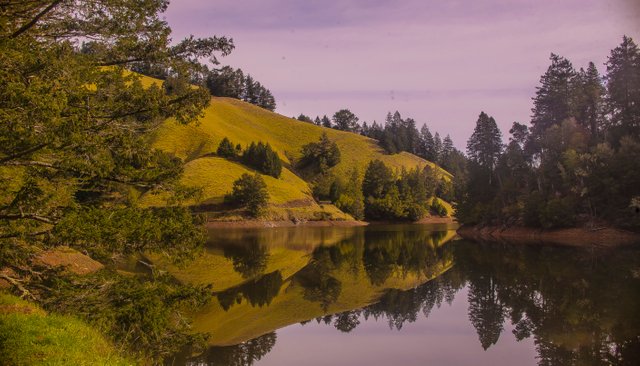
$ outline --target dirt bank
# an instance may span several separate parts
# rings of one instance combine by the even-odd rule
[[[365,226],[369,223],[361,221],[306,221],[296,222],[288,220],[282,221],[269,221],[247,220],[245,221],[209,221],[204,225],[208,228],[216,229],[223,228],[264,228],[287,227],[350,227]]]
[[[629,245],[640,245],[640,234],[623,230],[608,227],[595,229],[579,228],[572,228],[553,230],[544,230],[531,228],[517,227],[504,228],[500,227],[486,227],[464,226],[456,230],[461,237],[468,239],[484,241],[496,241],[521,244],[549,244],[582,247],[591,247],[608,248]]]

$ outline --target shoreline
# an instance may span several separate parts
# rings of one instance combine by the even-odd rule
[[[490,241],[517,244],[542,245],[553,245],[568,246],[590,248],[612,248],[624,246],[640,245],[640,233],[607,227],[594,230],[585,228],[570,228],[550,230],[522,227],[509,227],[487,226],[483,227],[471,226],[462,226],[457,231],[458,235],[465,239],[480,241]]]
[[[246,228],[273,228],[306,227],[357,227],[382,224],[416,224],[420,225],[427,224],[457,224],[456,218],[446,217],[429,217],[413,222],[385,221],[373,221],[369,222],[353,220],[353,221],[326,220],[320,221],[302,221],[296,222],[289,220],[249,220],[227,221],[208,221],[203,225],[208,229]]]

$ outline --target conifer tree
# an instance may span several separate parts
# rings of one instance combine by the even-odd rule
[[[610,117],[610,121],[614,136],[612,136],[615,144],[622,136],[628,134],[637,136],[640,135],[640,50],[632,38],[624,35],[622,43],[619,46],[612,50],[607,62],[607,76],[606,74],[607,88],[606,109]]]
[[[572,81],[576,73],[570,61],[562,57],[552,53],[550,57],[551,63],[547,70],[540,80],[540,85],[537,89],[534,99],[534,105],[531,122],[536,137],[541,136],[547,128],[559,124],[566,119],[570,117],[571,113]]]
[[[324,115],[322,119],[322,126],[328,128],[332,128],[332,124],[330,119],[325,115]]]
[[[471,160],[483,167],[493,171],[499,156],[502,150],[502,140],[501,133],[493,117],[488,116],[485,112],[481,112],[477,121],[474,131],[467,144],[467,154]]]

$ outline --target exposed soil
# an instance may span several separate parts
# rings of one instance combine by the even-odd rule
[[[552,230],[544,230],[532,228],[518,227],[510,227],[506,228],[493,226],[483,227],[467,226],[463,226],[456,231],[463,238],[482,241],[495,241],[520,244],[550,244],[567,246],[609,248],[630,245],[640,245],[640,234],[633,232],[608,227],[595,229],[581,228],[572,228]]]
[[[77,251],[65,246],[44,251],[36,256],[33,262],[37,265],[41,265],[47,267],[55,267],[62,266],[71,273],[82,275],[92,273],[104,268],[104,265]]]

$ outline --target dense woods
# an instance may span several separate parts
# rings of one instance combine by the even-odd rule
[[[502,134],[492,117],[482,112],[477,120],[474,132],[467,144],[468,163],[468,178],[458,208],[458,218],[464,223],[510,224],[549,228],[573,226],[585,223],[596,224],[602,220],[619,226],[637,229],[640,225],[640,216],[636,213],[640,191],[640,51],[632,38],[624,36],[621,44],[612,50],[606,65],[606,74],[602,77],[593,63],[577,70],[568,59],[552,53],[550,59],[551,63],[541,79],[535,95],[530,127],[515,121],[511,127],[508,145],[503,145]]]

